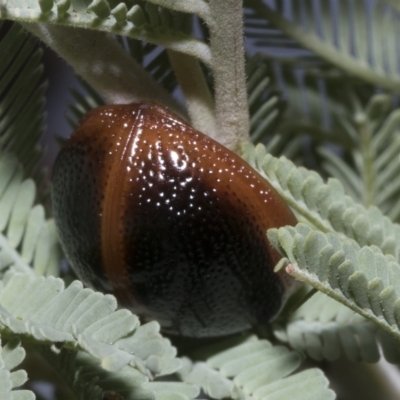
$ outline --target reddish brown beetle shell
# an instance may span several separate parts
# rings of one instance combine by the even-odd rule
[[[150,319],[157,319],[167,332],[193,337],[210,337],[234,333],[268,321],[280,311],[287,282],[284,273],[276,274],[272,270],[281,257],[267,240],[266,229],[297,223],[294,215],[272,187],[241,158],[213,140],[189,126],[177,116],[156,105],[141,103],[137,104],[104,106],[89,112],[61,151],[53,170],[53,207],[60,238],[67,257],[75,271],[85,284],[116,296],[120,304]]]

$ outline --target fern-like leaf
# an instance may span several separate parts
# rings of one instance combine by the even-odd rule
[[[336,179],[329,179],[326,184],[317,173],[295,165],[284,157],[279,159],[267,154],[264,147],[260,144],[256,148],[250,144],[246,144],[243,149],[245,158],[255,168],[270,182],[285,200],[296,212],[300,220],[305,221],[325,233],[336,232],[341,239],[351,238],[357,241],[360,246],[374,245],[382,249],[383,254],[394,256],[396,262],[400,262],[400,246],[397,239],[400,235],[400,226],[394,223],[375,207],[366,208],[356,202],[345,193],[342,184]]]
[[[177,371],[182,364],[176,357],[176,351],[167,340],[159,334],[159,323],[153,322],[141,326],[137,317],[126,310],[116,310],[117,306],[114,296],[100,294],[88,289],[84,289],[79,281],[74,282],[66,289],[61,279],[51,277],[45,278],[9,270],[5,276],[0,293],[0,330],[29,337],[40,343],[58,343],[53,349],[61,358],[57,359],[61,369],[66,373],[66,378],[75,390],[95,396],[100,390],[127,391],[129,398],[157,399],[161,400],[169,398],[191,399],[197,396],[198,390],[196,386],[174,382],[149,382],[156,376],[168,375]],[[67,357],[64,349],[74,352],[80,350],[86,354],[79,355],[77,362],[73,355]]]
[[[398,13],[384,2],[374,3],[371,10],[361,1],[352,2],[334,1],[318,1],[318,8],[313,0],[298,1],[294,0],[290,1],[292,15],[285,14],[281,2],[275,1],[275,8],[259,0],[248,0],[247,4],[254,9],[258,16],[264,18],[290,38],[331,64],[351,75],[373,84],[400,94],[400,80],[398,51],[396,38],[398,34]],[[265,31],[260,33],[259,39],[271,40],[270,32]],[[338,10],[338,19],[334,18]]]
[[[31,264],[38,275],[58,275],[61,257],[61,251],[59,246],[55,229],[54,220],[45,220],[45,211],[41,205],[34,205],[36,194],[36,186],[31,179],[24,180],[22,168],[13,155],[3,154],[0,158],[0,270],[12,266],[21,271],[32,273]]]
[[[299,399],[335,399],[335,393],[328,388],[328,382],[322,372],[316,368],[295,372],[301,364],[302,358],[297,352],[291,351],[282,346],[274,346],[266,340],[260,340],[253,336],[242,338],[235,338],[200,349],[196,352],[205,361],[193,363],[189,359],[184,359],[184,366],[179,372],[184,381],[201,385],[205,393],[213,399],[246,399],[251,400],[259,399],[272,400],[294,398]]]
[[[249,97],[248,104],[251,117],[250,120],[250,137],[252,142],[259,142],[265,135],[270,134],[278,119],[282,115],[283,103],[278,92],[271,91],[270,82],[270,78],[268,75],[268,65],[258,54],[249,58],[246,65],[246,74],[248,78],[247,87]]]
[[[3,347],[0,346],[0,398],[6,400],[10,399],[19,400],[35,400],[35,394],[29,390],[12,390],[15,388],[22,386],[28,379],[26,371],[21,369],[20,370],[12,371],[14,369],[22,362],[25,357],[25,350],[21,347],[18,338],[10,341]]]
[[[378,339],[378,327],[340,303],[322,293],[318,292],[299,308],[284,324],[278,323],[274,325],[274,332],[277,338],[284,342],[288,342],[293,349],[306,353],[308,357],[319,361],[324,359],[330,361],[337,360],[344,355],[350,360],[354,362],[364,361],[369,362],[375,362],[379,360]],[[391,351],[391,361],[400,359],[400,352]]]
[[[400,266],[394,257],[390,255],[384,255],[377,246],[368,246],[360,247],[353,239],[342,239],[339,235],[332,233],[325,234],[315,230],[304,224],[299,224],[295,228],[291,227],[269,230],[268,236],[271,241],[291,263],[286,270],[298,279],[302,280],[350,308],[389,332],[396,338],[400,338]]]
[[[291,104],[285,101],[276,81],[275,70],[262,55],[257,54],[248,58],[246,69],[246,73],[248,77],[247,87],[248,95],[248,103],[250,115],[250,140],[254,143],[261,142],[265,144],[267,152],[274,155],[284,155],[295,162],[301,164],[305,162],[304,141],[304,132],[301,130],[295,132],[294,129],[288,129],[287,125],[287,121],[294,120],[298,124],[301,119],[298,115],[294,117],[291,113]],[[289,104],[289,111],[285,106]]]
[[[120,395],[126,400],[133,400],[137,399],[146,400],[162,400],[172,396],[172,398],[187,400],[195,398],[199,391],[196,385],[178,382],[157,382],[151,381],[137,370],[127,366],[116,372],[106,371],[99,364],[97,359],[81,351],[74,351],[62,349],[57,352],[51,351],[47,346],[40,348],[40,352],[49,363],[60,371],[73,392],[82,400],[96,400],[111,397],[111,393]]]
[[[161,45],[201,58],[207,65],[212,61],[208,45],[187,33],[190,22],[190,15],[184,14],[178,11],[168,9],[146,1],[136,0],[128,3],[122,2],[114,2],[106,0],[94,0],[88,4],[82,1],[60,0],[28,0],[24,1],[14,0],[8,0],[0,9],[0,19],[5,18],[16,21],[50,23],[98,30],[120,34],[124,36],[147,41],[154,44]],[[196,6],[192,12],[197,11]],[[190,8],[184,11],[189,12]]]
[[[400,204],[398,200],[400,192],[400,185],[395,184],[394,179],[400,171],[400,161],[397,155],[400,148],[399,134],[400,120],[400,114],[398,110],[390,111],[392,97],[382,94],[373,96],[364,108],[357,104],[353,112],[353,118],[347,124],[343,124],[343,130],[354,144],[346,159],[352,159],[353,168],[337,154],[325,148],[320,148],[319,151],[324,161],[323,166],[331,174],[341,180],[352,197],[366,205],[375,205],[395,221],[400,217]]]
[[[379,360],[380,356],[378,344],[382,347],[385,358],[390,362],[396,364],[400,363],[400,348],[398,340],[388,333],[342,304],[321,292],[317,292],[283,323],[274,323],[274,332],[277,338],[284,342],[288,342],[293,349],[304,353],[309,357],[318,361],[323,360],[334,361],[344,356],[353,362],[363,361],[368,362],[375,362]]]
[[[294,65],[292,68],[278,63],[275,68],[274,85],[280,87],[287,102],[287,108],[279,126],[279,132],[293,135],[306,134],[319,144],[329,142],[350,150],[354,145],[343,128],[353,116],[352,111],[352,105],[349,101],[350,95],[354,90],[344,77],[338,78],[325,78],[318,73],[298,70]]]
[[[291,273],[344,304],[363,316],[371,320],[397,337],[400,337],[399,325],[400,319],[397,315],[400,300],[396,303],[400,294],[400,280],[399,249],[396,238],[399,237],[400,226],[394,224],[375,207],[366,209],[344,194],[343,186],[336,179],[331,179],[325,184],[317,173],[301,168],[297,168],[289,161],[284,158],[278,159],[266,154],[263,146],[252,147],[248,144],[245,150],[247,160],[263,174],[298,214],[299,218],[320,231],[313,230],[307,225],[301,224],[296,228],[289,227],[278,230],[270,230],[269,235],[272,242],[289,260],[293,265]]]
[[[104,369],[116,371],[128,365],[148,376],[169,374],[179,369],[180,363],[175,357],[177,351],[171,346],[169,341],[160,336],[158,323],[154,322],[140,326],[138,318],[126,310],[115,311],[117,307],[116,299],[110,295],[105,295],[83,288],[80,281],[75,281],[66,288],[62,279],[50,277],[46,278],[20,273],[10,270],[6,274],[0,293],[0,302],[2,306],[0,313],[0,323],[16,334],[31,336],[38,341],[63,342],[66,347],[83,349],[101,362]]]
[[[24,173],[31,176],[42,154],[39,144],[43,131],[44,121],[44,92],[47,85],[40,82],[43,68],[41,62],[42,51],[38,47],[35,39],[23,32],[22,27],[18,24],[11,24],[0,21],[0,34],[2,38],[0,45],[1,62],[0,67],[0,151],[13,153],[24,167]]]

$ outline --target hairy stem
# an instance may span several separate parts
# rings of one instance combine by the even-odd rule
[[[199,130],[216,140],[215,114],[214,102],[206,82],[203,72],[197,59],[184,54],[169,50],[168,52],[171,64],[174,70],[183,93],[192,125]]]
[[[216,111],[216,124],[218,135],[218,140],[224,145],[233,150],[239,150],[239,144],[249,139],[249,118],[247,100],[245,69],[245,59],[243,37],[243,9],[242,0],[210,0],[210,18],[206,21],[210,30],[210,43],[212,58],[212,68],[214,79]]]
[[[159,85],[155,81],[150,74],[146,71],[130,56],[123,49],[113,37],[105,33],[96,31],[52,25],[23,23],[26,29],[37,36],[62,57],[74,68],[75,72],[99,92],[106,102],[116,104],[144,101],[152,101],[167,106],[179,114],[182,114],[182,110],[176,101]]]

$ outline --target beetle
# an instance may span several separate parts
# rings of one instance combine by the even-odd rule
[[[270,228],[297,224],[294,214],[270,184],[237,155],[209,137],[196,130],[169,110],[155,104],[144,103],[100,106],[88,113],[62,149],[53,167],[52,196],[54,215],[62,247],[74,271],[87,286],[115,295],[120,305],[128,308],[146,320],[158,320],[165,332],[190,337],[214,337],[236,333],[269,321],[279,312],[292,285],[292,279],[283,271],[274,274],[273,269],[281,257],[268,241],[266,231]]]

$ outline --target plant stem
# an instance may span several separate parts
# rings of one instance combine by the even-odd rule
[[[141,67],[120,45],[113,37],[105,33],[96,31],[52,25],[23,23],[24,28],[37,36],[62,57],[74,68],[75,72],[99,92],[106,102],[116,104],[144,101],[152,101],[167,106],[182,116],[182,111],[177,102],[159,85],[155,81],[150,74]]]
[[[170,50],[168,50],[169,58],[183,93],[192,125],[199,130],[216,140],[215,114],[214,102],[206,82],[203,72],[197,59],[187,55]]]
[[[216,124],[219,142],[233,150],[239,150],[240,143],[249,139],[249,118],[247,100],[245,69],[245,58],[243,38],[243,9],[242,0],[210,0],[210,17],[206,21],[210,30],[210,43],[212,58],[212,68],[214,79],[216,111]]]

